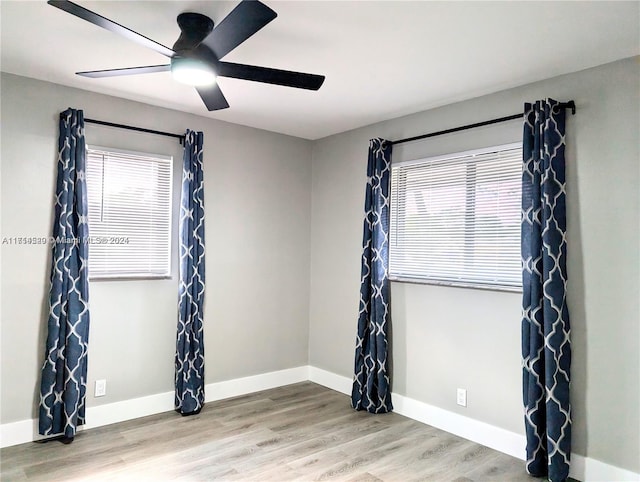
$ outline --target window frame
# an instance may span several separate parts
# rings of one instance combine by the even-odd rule
[[[392,256],[391,237],[392,233],[393,205],[392,199],[394,195],[393,186],[393,168],[450,160],[455,160],[459,158],[515,149],[523,150],[523,142],[512,142],[508,143],[464,151],[448,153],[440,155],[396,162],[392,162],[390,177],[389,202],[389,266],[389,280],[393,282],[427,285],[477,289],[504,292],[522,293],[521,278],[518,286],[513,285],[483,282],[476,280],[451,280],[434,277],[422,277],[392,274]],[[469,205],[468,195],[469,191],[468,186],[470,179],[467,172],[464,177],[465,203]],[[464,217],[469,218],[469,212],[465,209]],[[476,219],[475,207],[471,216]],[[474,193],[478,184],[474,183]],[[521,189],[519,198],[521,206]],[[467,170],[470,164],[465,164]],[[518,219],[522,220],[520,215]]]
[[[100,282],[105,281],[129,281],[152,280],[167,280],[173,278],[174,220],[174,156],[170,155],[116,148],[92,144],[86,144],[85,148],[86,154],[86,161],[87,167],[89,162],[89,155],[90,151],[100,151],[117,154],[151,158],[160,161],[164,161],[168,162],[168,197],[169,201],[168,220],[167,228],[168,232],[167,239],[167,265],[166,273],[161,274],[143,273],[126,274],[118,273],[110,275],[102,273],[92,275],[91,270],[91,253],[92,245],[96,244],[94,241],[97,236],[92,232],[88,208],[87,211],[87,221],[89,225],[89,240],[90,238],[88,265],[88,280],[91,282],[96,281]],[[88,178],[87,181],[87,206],[89,206],[89,199]]]

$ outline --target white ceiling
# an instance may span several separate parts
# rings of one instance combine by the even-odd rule
[[[44,1],[1,1],[0,5],[1,25],[1,70],[8,72],[241,124],[310,139],[315,139],[361,126],[640,54],[640,2],[525,2],[263,1],[278,13],[278,18],[226,56],[223,60],[326,75],[324,86],[316,92],[224,78],[218,80],[231,108],[209,114],[193,88],[174,82],[169,73],[92,80],[74,75],[76,71],[168,63],[163,56],[48,5]],[[183,11],[203,12],[217,23],[238,3],[210,1],[115,1],[75,0],[79,4],[170,47],[180,34],[174,18]]]

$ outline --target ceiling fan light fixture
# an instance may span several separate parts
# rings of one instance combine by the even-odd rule
[[[173,78],[177,81],[192,86],[204,86],[213,85],[216,81],[216,73],[205,63],[196,59],[184,57],[174,57],[171,61],[171,70]]]
[[[68,0],[47,0],[49,4],[82,20],[133,41],[171,59],[169,64],[75,72],[84,77],[101,78],[172,71],[174,80],[197,88],[197,92],[209,112],[228,108],[229,104],[217,83],[217,76],[308,90],[318,90],[325,80],[325,76],[222,61],[219,60],[248,39],[277,17],[277,13],[259,0],[241,0],[235,8],[214,27],[214,22],[205,15],[193,12],[183,12],[176,17],[181,34],[171,49],[139,33]]]

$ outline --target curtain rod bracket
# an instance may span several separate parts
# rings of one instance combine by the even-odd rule
[[[571,110],[572,115],[575,115],[576,113],[576,106],[574,101],[572,99],[571,101],[564,103],[561,104],[562,107],[566,108],[570,108]]]

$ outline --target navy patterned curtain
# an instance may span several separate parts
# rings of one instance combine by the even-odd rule
[[[204,403],[204,357],[203,316],[205,285],[205,238],[203,164],[203,132],[186,131],[184,151],[180,219],[180,264],[179,309],[175,363],[175,408],[183,415],[198,414],[202,408]]]
[[[526,471],[535,476],[547,476],[551,482],[565,481],[569,473],[571,445],[571,415],[569,391],[571,354],[569,316],[566,301],[566,204],[565,181],[565,111],[556,101],[549,99],[525,105],[523,151],[521,250],[523,265],[523,311],[522,330],[523,390],[527,447]]]
[[[366,410],[372,413],[383,413],[393,411],[388,366],[388,343],[387,334],[390,316],[390,292],[388,274],[389,193],[392,145],[383,139],[377,138],[370,141],[368,159],[364,225],[363,232],[363,251],[361,265],[361,282],[359,311],[355,357],[355,367],[351,399],[352,407],[357,410]]]
[[[85,423],[85,404],[87,369],[87,355],[89,328],[89,296],[87,267],[88,255],[87,192],[85,176],[85,146],[83,110],[69,109],[60,114],[57,177],[52,247],[52,261],[50,277],[48,332],[46,343],[46,356],[41,376],[39,415],[39,434],[44,435],[61,435],[71,441],[75,435],[77,427]]]

